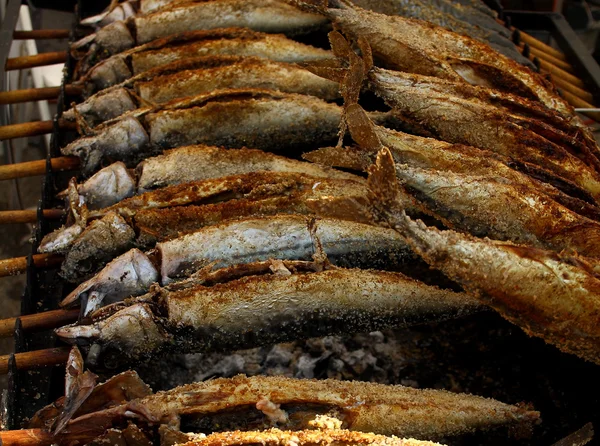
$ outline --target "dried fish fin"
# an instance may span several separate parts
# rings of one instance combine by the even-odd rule
[[[349,105],[346,109],[345,117],[347,121],[349,130],[353,140],[370,153],[377,153],[383,146],[379,137],[374,129],[375,125],[361,106],[356,103]]]
[[[592,440],[594,435],[594,431],[592,423],[587,423],[583,427],[571,434],[555,443],[551,446],[582,446],[587,444]]]
[[[335,167],[348,169],[361,172],[365,172],[372,163],[371,159],[364,151],[350,147],[325,147],[309,152],[303,154],[302,158],[308,161],[330,167]]]
[[[65,385],[65,394],[66,396],[62,412],[53,425],[53,434],[56,435],[62,431],[69,421],[92,392],[96,384],[97,376],[88,370],[84,370],[84,366],[83,359],[77,346],[72,347],[67,361]]]

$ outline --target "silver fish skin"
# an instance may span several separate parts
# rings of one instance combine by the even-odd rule
[[[564,147],[587,163],[599,167],[600,149],[589,129],[583,129],[571,120],[564,119],[560,114],[549,109],[538,102],[485,87],[468,85],[440,79],[407,73],[397,72],[378,68],[374,68],[368,73],[372,88],[389,98],[397,91],[400,95],[408,89],[418,90],[424,94],[428,92],[430,96],[448,95],[450,98],[455,97],[494,107],[505,114],[506,120],[526,128],[548,140]]]
[[[201,68],[193,69],[184,69],[188,66],[193,67],[193,59],[184,63],[177,62],[164,66],[164,75],[159,74],[162,70],[149,70],[117,86],[103,90],[63,113],[63,119],[72,120],[83,117],[90,126],[95,126],[107,120],[115,118],[144,104],[161,104],[175,99],[202,94],[221,89],[239,89],[256,88],[308,95],[331,101],[340,98],[339,84],[322,78],[299,66],[255,58],[236,58],[229,56],[199,58],[197,64]],[[175,71],[181,65],[181,70]]]
[[[396,176],[401,180],[404,189],[410,193],[422,206],[422,210],[441,220],[450,228],[464,231],[479,237],[488,237],[495,240],[507,240],[522,245],[548,249],[560,252],[566,249],[571,249],[582,255],[596,258],[600,257],[600,223],[576,214],[533,189],[513,184],[501,177],[487,176],[482,177],[438,171],[413,168],[406,165],[396,165]],[[502,209],[500,216],[497,209]]]
[[[134,296],[145,293],[154,282],[158,282],[159,278],[158,271],[146,255],[139,250],[134,248],[110,262],[97,274],[92,278],[82,283],[61,301],[61,307],[69,307],[81,299],[85,302],[82,315],[86,317],[93,311],[102,306],[121,301],[127,297]]]
[[[138,186],[138,193],[181,183],[261,171],[286,172],[305,174],[316,178],[349,179],[356,179],[355,175],[310,163],[295,160],[256,149],[228,149],[212,146],[196,145],[167,150],[161,155],[143,161],[137,166]]]
[[[461,35],[423,21],[395,16],[389,16],[362,9],[342,0],[336,0],[335,4],[340,8],[328,8],[323,11],[340,29],[352,35],[365,37],[371,47],[375,58],[383,62],[385,68],[431,76],[478,85],[489,86],[530,98],[539,100],[547,107],[557,111],[567,119],[576,119],[573,108],[554,91],[552,86],[539,75],[491,49],[489,46],[469,37]]]
[[[83,183],[77,186],[78,193],[82,196],[88,209],[93,210],[105,208],[115,203],[132,196],[136,193],[136,181],[134,177],[122,162],[116,162],[100,170]]]
[[[372,84],[373,89],[400,115],[434,133],[436,137],[448,142],[465,144],[492,151],[516,160],[534,164],[552,172],[559,177],[565,178],[591,194],[597,201],[600,197],[600,174],[564,147],[554,143],[525,127],[527,120],[520,125],[511,121],[506,112],[481,101],[449,95],[445,92],[436,94],[434,90],[428,88],[418,89],[407,85],[401,86],[398,82],[392,85],[380,82]]]
[[[101,219],[93,221],[81,234],[70,247],[61,266],[61,274],[67,281],[79,281],[83,278],[91,277],[97,262],[101,264],[107,262],[132,247],[135,239],[135,231],[117,214],[113,212],[107,214]]]
[[[501,426],[529,426],[539,421],[539,413],[491,399],[467,394],[459,394],[442,390],[424,389],[354,381],[303,379],[260,376],[248,377],[240,375],[231,378],[219,378],[179,387],[72,420],[65,432],[86,432],[91,427],[97,427],[102,432],[117,423],[130,420],[154,425],[168,423],[177,428],[180,415],[193,414],[205,416],[230,410],[237,411],[247,408],[255,408],[260,401],[269,402],[285,408],[306,404],[318,410],[305,410],[307,427],[314,427],[313,421],[317,413],[323,412],[341,420],[347,428],[354,431],[425,438],[445,437]],[[285,421],[280,427],[285,429]]]
[[[82,66],[79,70],[86,73],[78,82],[85,85],[88,94],[121,83],[134,76],[167,64],[196,57],[227,55],[233,56],[256,57],[282,62],[293,63],[332,59],[332,52],[294,41],[280,34],[267,34],[241,28],[228,28],[206,31],[190,32],[157,40],[116,55],[98,63],[92,67]]]
[[[248,277],[208,287],[200,285],[179,291],[154,290],[148,295],[126,301],[126,307],[105,318],[87,325],[76,325],[59,329],[56,333],[64,340],[77,343],[96,344],[105,349],[117,349],[130,360],[155,354],[169,347],[181,352],[221,350],[235,350],[317,336],[378,330],[385,327],[409,325],[426,321],[446,319],[469,314],[484,308],[475,299],[463,293],[458,293],[429,286],[398,273],[349,269],[338,269],[309,273],[294,273],[280,268],[279,273]]]
[[[202,143],[237,148],[247,146],[274,151],[284,148],[292,150],[312,145],[320,145],[336,138],[341,117],[341,107],[314,97],[258,89],[238,90],[231,89],[218,91],[174,101],[155,107],[140,108],[105,123],[95,129],[95,135],[78,139],[62,149],[63,154],[77,156],[82,159],[84,173],[89,173],[96,169],[102,160],[107,157],[118,160],[138,161],[143,155],[179,146]]]
[[[140,17],[133,19],[138,44],[143,44],[155,39],[187,31],[232,27],[243,27],[263,32],[296,34],[321,27],[327,23],[326,19],[319,15],[304,12],[283,1],[275,0],[216,0],[210,1],[177,5]]]
[[[196,232],[169,241],[158,243],[156,249],[161,258],[161,284],[167,284],[179,277],[186,276],[197,270],[214,262],[216,267],[222,267],[276,258],[294,260],[310,260],[321,248],[334,264],[345,267],[357,267],[388,268],[395,264],[406,265],[413,257],[411,252],[405,248],[404,241],[394,232],[364,224],[333,219],[315,219],[310,217],[295,215],[278,215],[261,218],[249,218],[204,228]]]
[[[600,365],[600,279],[594,269],[595,262],[590,262],[581,257],[486,239],[481,239],[449,230],[441,231],[412,220],[402,211],[397,202],[398,187],[396,183],[393,161],[389,152],[384,150],[371,174],[369,181],[374,198],[374,214],[399,232],[419,255],[428,263],[462,285],[467,291],[498,311],[503,317],[522,328],[528,335],[539,337],[563,351]]]

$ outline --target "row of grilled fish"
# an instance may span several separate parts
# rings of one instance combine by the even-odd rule
[[[571,108],[539,75],[492,50],[482,39],[502,46],[507,34],[488,10],[472,1],[358,2],[373,12],[346,1],[306,2],[216,0],[193,2],[142,1],[120,5],[94,21],[98,31],[77,43],[72,50],[81,58],[77,73],[87,97],[63,116],[76,122],[83,135],[62,150],[83,160],[82,182],[72,181],[64,193],[70,210],[67,225],[44,238],[39,251],[65,253],[61,275],[77,285],[61,305],[82,305],[81,321],[55,331],[62,340],[85,348],[89,363],[100,367],[106,357],[128,362],[167,352],[226,351],[314,336],[365,331],[457,317],[491,307],[529,333],[585,359],[599,364],[597,262],[600,253],[600,157],[596,142]],[[263,413],[272,425],[295,430],[317,425],[286,424],[291,420],[306,420],[304,403],[276,400],[265,385],[288,396],[308,385],[317,394],[338,389],[359,399],[349,403],[320,402],[329,427],[357,429],[355,407],[392,428],[366,424],[372,432],[430,439],[471,430],[481,422],[455,419],[471,413],[486,426],[505,422],[493,418],[531,421],[536,417],[501,408],[458,408],[441,393],[415,403],[436,426],[419,431],[403,430],[407,403],[369,402],[391,390],[353,387],[331,382],[303,383],[263,380],[258,401],[235,397],[232,401]],[[120,435],[139,436],[148,424],[179,428],[177,414],[206,413],[207,409],[188,409],[180,399],[230,395],[250,384],[240,377],[230,389],[182,390],[101,410],[80,411],[82,394],[68,389],[63,411],[43,420],[42,427],[52,423],[59,442],[82,441],[80,433],[114,442]],[[331,51],[294,41],[293,37],[328,28],[332,24],[356,45],[352,45],[337,31],[330,34]],[[235,442],[285,442],[292,433],[237,434]],[[367,112],[357,103],[366,89],[376,94],[387,107]],[[367,442],[371,440],[328,431],[329,442]],[[166,445],[190,440],[175,429],[161,437]],[[232,416],[221,411],[211,426],[227,425]],[[409,17],[420,16],[473,38]],[[450,408],[445,412],[431,412],[432,406]],[[229,441],[222,435],[207,443]],[[459,396],[458,405],[474,397]]]

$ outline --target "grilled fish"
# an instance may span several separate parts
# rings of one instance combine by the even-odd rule
[[[536,124],[544,125],[535,119],[513,120],[506,112],[484,102],[450,95],[446,92],[436,93],[428,88],[415,88],[407,83],[403,85],[394,82],[393,86],[377,82],[371,82],[373,89],[402,117],[431,132],[438,138],[449,142],[466,144],[492,151],[516,160],[534,164],[574,183],[588,192],[597,200],[600,195],[600,174],[561,145],[554,143],[526,127]],[[591,160],[595,156],[581,152],[581,156]]]
[[[396,163],[405,164],[415,168],[430,169],[474,176],[500,177],[508,184],[512,184],[543,193],[559,204],[578,214],[596,221],[600,221],[600,209],[593,204],[593,198],[584,191],[542,169],[526,163],[516,163],[512,160],[492,152],[458,144],[452,144],[434,139],[416,136],[374,125],[360,108],[352,107],[346,115],[350,132],[354,139],[361,144],[360,149],[336,147],[323,148],[303,155],[305,159],[324,165],[341,167],[362,171],[366,171],[375,160],[377,152],[385,146],[390,150]]]
[[[341,108],[314,97],[263,90],[223,90],[170,102],[162,106],[141,108],[125,114],[96,128],[93,136],[82,137],[62,149],[63,154],[79,156],[82,160],[84,172],[92,172],[104,158],[135,161],[145,154],[185,145],[201,143],[219,145],[235,148],[246,146],[268,150],[291,150],[335,140],[341,116]]]
[[[510,39],[510,31],[498,23],[495,18],[472,8],[467,8],[450,0],[423,0],[388,0],[384,1],[364,0],[352,0],[352,3],[364,9],[387,15],[398,15],[409,18],[420,19],[447,29],[456,33],[463,34],[488,44],[497,51],[510,58],[533,69],[534,66],[530,60],[524,57]]]
[[[504,115],[506,121],[526,129],[566,149],[571,153],[592,166],[599,168],[600,150],[590,131],[574,124],[572,120],[566,120],[557,113],[536,102],[508,93],[501,93],[495,90],[484,87],[467,85],[430,77],[373,68],[368,75],[371,87],[390,102],[394,102],[394,96],[401,103],[407,100],[405,93],[407,89],[416,89],[421,94],[433,97],[442,97],[447,95],[449,99],[458,98],[486,106],[493,106]]]
[[[283,1],[275,0],[210,0],[196,3],[192,2],[174,5],[144,16],[130,18],[126,21],[114,22],[100,29],[93,35],[86,37],[72,45],[72,53],[78,57],[87,50],[85,59],[96,60],[100,57],[115,54],[157,39],[192,31],[232,27],[249,28],[256,31],[274,33],[299,34],[308,32],[321,27],[327,23],[327,19],[320,15],[302,11]]]
[[[540,100],[546,107],[557,111],[567,119],[576,119],[573,108],[556,93],[550,83],[535,73],[491,49],[489,46],[469,37],[457,34],[424,21],[380,14],[362,9],[342,0],[335,0],[336,8],[322,8],[309,5],[309,10],[319,10],[332,20],[333,24],[348,34],[362,37],[367,40],[373,50],[373,56],[387,68],[467,83],[492,87],[528,98]],[[308,4],[298,0],[300,6]]]
[[[198,31],[188,32],[156,40],[115,55],[94,65],[95,61],[84,59],[78,63],[78,77],[82,76],[77,83],[84,85],[88,95],[94,92],[125,81],[133,76],[139,75],[147,71],[178,61],[182,63],[189,58],[208,56],[229,55],[264,58],[269,60],[292,63],[332,59],[333,55],[329,51],[296,42],[278,34],[267,34],[241,28],[229,28],[206,31]]]
[[[339,419],[343,428],[354,431],[422,438],[437,438],[465,433],[497,426],[527,426],[539,421],[539,413],[485,398],[466,394],[457,394],[441,390],[421,390],[408,387],[349,381],[295,379],[280,377],[247,377],[239,375],[230,379],[222,378],[187,385],[129,402],[120,406],[82,416],[71,421],[62,435],[89,434],[82,442],[101,434],[118,423],[129,421],[154,425],[167,424],[179,429],[180,416],[213,419],[214,432],[235,422],[233,429],[240,428],[239,419],[247,420],[239,414],[250,412],[267,426],[272,425],[273,405],[279,405],[280,411],[289,415],[286,421],[277,423],[281,429],[296,429],[314,428],[318,415],[326,415]],[[228,415],[236,414],[234,418],[224,427]]]
[[[126,168],[125,163],[117,162],[102,169],[77,187],[77,191],[90,211],[111,206],[126,198],[151,190],[178,184],[261,171],[284,172],[303,174],[311,177],[354,180],[356,176],[351,174],[309,163],[290,159],[254,149],[227,149],[211,146],[195,145],[165,151],[162,155],[145,159],[137,166],[135,174]],[[62,197],[66,196],[66,190],[58,195]]]
[[[315,75],[307,70],[295,65],[256,58],[245,58],[229,56],[212,56],[172,63],[160,68],[147,71],[117,86],[99,92],[64,113],[63,118],[69,120],[83,117],[91,127],[107,120],[115,118],[127,112],[147,104],[160,104],[176,99],[202,94],[221,89],[242,89],[255,88],[310,95],[329,101],[340,97],[338,84]]]
[[[392,156],[384,149],[369,180],[374,199],[373,203],[375,217],[381,219],[404,236],[411,247],[431,265],[459,283],[470,293],[498,311],[503,317],[519,326],[529,335],[539,337],[563,351],[600,365],[600,279],[595,268],[596,264],[574,254],[553,252],[504,242],[482,239],[448,230],[441,231],[412,220],[400,209],[397,200],[397,186]]]
[[[116,350],[129,360],[156,355],[159,351],[170,350],[183,352],[235,350],[317,336],[378,330],[386,327],[419,323],[464,315],[483,308],[476,300],[464,294],[439,289],[408,278],[402,274],[376,271],[336,269],[321,272],[293,273],[280,265],[274,274],[251,276],[212,286],[196,285],[177,291],[154,289],[150,293],[114,306],[113,315],[109,306],[101,309],[101,319],[91,315],[91,324],[62,327],[55,332],[64,342],[94,345],[93,355],[100,355],[100,351]]]

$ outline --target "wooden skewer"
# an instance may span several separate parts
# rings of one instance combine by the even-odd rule
[[[0,141],[3,140],[34,136],[47,134],[53,132],[53,121],[36,121],[25,123],[14,124],[2,126],[0,128]],[[59,128],[67,130],[76,130],[76,123],[63,120],[59,120]]]
[[[560,78],[565,81],[581,89],[585,90],[585,85],[582,80],[563,70],[543,60],[539,59],[540,69],[545,71],[551,74],[553,78]]]
[[[20,316],[23,331],[29,332],[40,331],[54,328],[77,321],[80,311],[78,308],[76,309],[63,310],[63,309],[48,311],[40,313]],[[12,337],[17,317],[0,320],[0,338]]]
[[[46,87],[44,88],[35,88],[0,92],[0,104],[11,104],[35,101],[56,99],[60,93],[60,87]],[[75,85],[65,85],[65,94],[74,96],[82,94],[83,88]]]
[[[20,353],[15,354],[16,365],[18,370],[29,370],[41,367],[51,366],[65,364],[68,358],[70,347],[59,347],[57,348],[53,348]],[[10,355],[0,356],[0,374],[8,374],[8,363]]]
[[[575,71],[569,63],[556,58],[550,55],[530,46],[529,48],[530,54],[555,66],[571,74],[575,74]],[[520,43],[518,46],[521,51],[524,51],[525,43]]]
[[[0,260],[0,277],[4,277],[21,274],[27,270],[27,257],[17,257],[9,259]],[[64,258],[62,255],[54,254],[37,254],[33,256],[33,263],[36,268],[48,268],[60,266]]]
[[[587,91],[581,89],[560,78],[552,76],[552,80],[555,85],[562,90],[570,93],[573,95],[578,97],[584,101],[591,103],[594,102],[594,98],[592,94]]]
[[[0,180],[5,180],[42,175],[46,174],[46,160],[36,160],[38,161],[33,161],[4,165],[0,165]],[[69,171],[78,169],[80,165],[80,160],[76,157],[70,157],[60,157],[52,158],[50,162],[53,171]]]
[[[33,39],[37,40],[50,39],[59,39],[68,38],[71,32],[67,29],[46,29],[44,30],[16,31],[14,31],[13,36],[13,40],[22,40]]]
[[[0,211],[0,224],[37,223],[37,210],[15,210],[13,211]],[[59,219],[64,215],[65,211],[62,209],[42,209],[43,216],[47,219]]]
[[[2,446],[49,446],[55,442],[55,438],[49,431],[41,429],[19,429],[21,430],[4,431],[0,431],[0,439]]]
[[[67,62],[67,51],[62,51],[60,52],[55,52],[41,53],[36,55],[11,58],[6,60],[5,70],[7,71],[24,69]]]
[[[565,91],[562,91],[563,97],[573,106],[577,108],[595,108],[593,105],[585,101],[580,98]],[[582,114],[594,120],[595,121],[600,123],[600,112],[582,112]]]
[[[567,62],[566,56],[560,51],[542,42],[530,35],[524,32],[519,30],[520,36],[522,41],[530,45],[530,47],[534,48],[554,58],[562,61]]]

